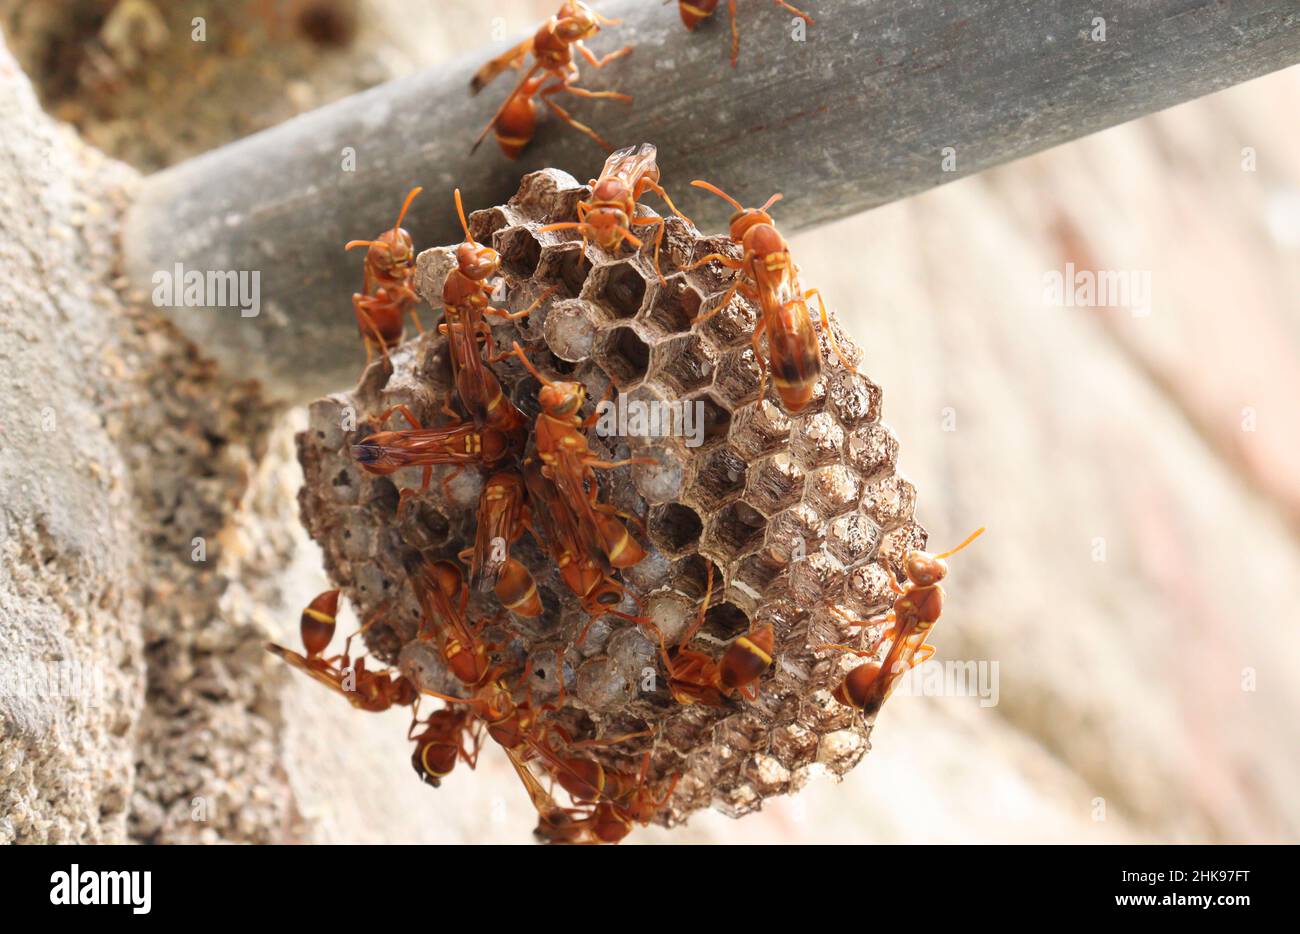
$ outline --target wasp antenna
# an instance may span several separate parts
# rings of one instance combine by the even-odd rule
[[[540,373],[540,372],[527,357],[527,356],[516,340],[512,342],[513,352],[518,355],[529,372],[537,378],[545,386],[553,386],[552,382]]]
[[[742,205],[732,197],[717,187],[706,181],[702,180],[693,180],[690,185],[708,191],[722,198],[735,207],[737,211],[743,211],[744,209]]]
[[[380,241],[366,240],[353,240],[345,244],[345,250],[350,250],[356,247],[361,246],[369,247],[376,245],[380,245]]]
[[[980,527],[972,533],[960,544],[951,550],[935,556],[936,558],[941,559],[946,558],[962,550],[970,544],[982,534],[986,531],[985,527]]]
[[[423,190],[421,186],[417,186],[409,192],[403,204],[393,228],[394,232],[400,229],[403,220],[409,208],[415,197],[419,195]]]
[[[768,200],[759,210],[765,212],[775,203],[783,198],[783,194],[778,192],[771,196]]]
[[[459,189],[454,190],[454,198],[458,215],[468,243],[477,246],[476,242],[470,232]]]

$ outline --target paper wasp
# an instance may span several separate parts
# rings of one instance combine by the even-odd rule
[[[535,133],[538,99],[564,121],[608,151],[612,148],[592,129],[574,118],[551,98],[561,92],[587,99],[612,99],[631,103],[630,95],[612,91],[592,91],[575,86],[579,73],[573,54],[575,49],[592,67],[603,68],[607,63],[631,52],[630,45],[597,59],[583,42],[595,36],[603,25],[617,25],[618,21],[603,17],[579,0],[568,0],[531,37],[481,67],[471,81],[471,92],[477,93],[503,71],[521,66],[530,52],[535,59],[500,108],[474,142],[471,152],[476,150],[488,133],[494,130],[498,144],[507,158],[518,158]],[[555,79],[547,86],[546,79]]]
[[[295,652],[274,643],[266,643],[266,649],[346,698],[355,708],[378,713],[394,706],[412,705],[419,695],[416,686],[405,677],[391,670],[373,671],[366,670],[364,658],[350,659],[351,641],[379,618],[376,613],[346,640],[341,655],[326,658],[322,655],[333,636],[339,596],[338,589],[319,594],[302,613],[300,629],[306,655]]]
[[[713,15],[721,0],[678,0],[679,12],[683,23],[689,31],[693,31],[701,21]],[[739,34],[736,17],[736,7],[735,0],[728,0],[728,8],[730,19],[731,45],[731,65],[736,68],[739,52]],[[799,10],[783,0],[774,0],[776,6],[784,8],[811,26],[815,21],[807,14]]]
[[[737,209],[730,219],[730,238],[744,249],[740,261],[719,253],[705,255],[687,268],[692,270],[713,260],[739,273],[718,306],[695,320],[704,321],[723,310],[737,290],[760,306],[761,316],[752,338],[756,358],[762,369],[761,398],[768,370],[759,346],[760,337],[766,333],[773,380],[786,409],[793,414],[802,411],[811,399],[821,368],[821,354],[807,304],[809,297],[818,299],[822,326],[843,365],[853,368],[836,343],[822,296],[817,289],[802,291],[790,250],[766,210],[783,196],[775,193],[760,209],[745,209],[733,198],[707,182],[697,180],[690,183],[728,201]]]
[[[378,342],[381,353],[387,356],[388,347],[400,343],[404,328],[404,316],[409,310],[418,330],[422,330],[416,308],[418,298],[412,286],[415,266],[415,253],[411,235],[400,226],[412,201],[423,189],[417,186],[408,193],[393,228],[384,232],[376,240],[352,240],[344,246],[348,250],[361,245],[367,247],[363,270],[363,291],[352,296],[355,317],[367,351],[367,365],[373,357],[371,338]]]
[[[690,222],[675,206],[659,183],[660,173],[656,163],[657,150],[653,144],[644,143],[637,147],[629,147],[611,154],[606,161],[599,178],[590,181],[590,201],[579,201],[577,205],[578,221],[552,224],[541,227],[540,232],[574,229],[580,230],[586,243],[588,237],[611,254],[625,242],[639,249],[643,242],[630,230],[634,226],[656,226],[654,256],[654,265],[661,284],[664,280],[660,266],[660,248],[665,229],[665,220],[661,217],[636,218],[636,204],[647,190],[656,193],[677,216]]]
[[[872,659],[850,671],[832,694],[837,701],[862,711],[867,717],[874,716],[906,671],[928,660],[936,650],[926,642],[943,609],[944,592],[940,584],[949,571],[945,559],[965,548],[986,530],[980,527],[955,548],[938,555],[919,550],[909,551],[903,563],[908,586],[900,587],[891,571],[887,571],[891,587],[896,595],[892,610],[884,616],[864,621],[851,621],[854,626],[866,626],[886,622],[888,627],[881,637],[890,639],[890,646],[881,662],[870,657],[875,654],[844,645],[830,644],[820,646]]]

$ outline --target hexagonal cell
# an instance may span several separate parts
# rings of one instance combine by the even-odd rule
[[[693,265],[706,255],[713,254],[721,254],[739,260],[743,253],[742,248],[727,236],[716,236],[697,241],[691,251],[689,265]],[[691,273],[692,277],[703,286],[706,292],[715,292],[730,286],[734,271],[715,261],[696,268]]]
[[[708,588],[708,572],[711,565],[713,570],[713,588],[710,603],[714,604],[721,600],[725,589],[725,578],[723,569],[715,562],[706,556],[697,553],[681,559],[674,565],[674,589],[695,601],[698,610],[698,603],[703,600]]]
[[[685,334],[678,337],[663,340],[654,349],[654,377],[665,385],[671,394],[680,397],[708,386],[714,377],[716,351],[697,334]]]
[[[790,590],[796,601],[801,605],[810,607],[837,600],[843,588],[846,574],[843,566],[825,551],[819,550],[808,555],[806,559],[792,564],[790,572]]]
[[[648,447],[637,455],[652,457],[658,462],[654,465],[638,464],[633,469],[633,481],[639,494],[650,503],[663,503],[675,500],[681,496],[687,481],[687,458],[674,443],[661,442]]]
[[[704,625],[701,630],[719,640],[729,640],[749,630],[750,626],[749,616],[742,608],[731,602],[724,601],[714,605],[706,612]]]
[[[915,523],[908,521],[885,534],[882,538],[879,550],[880,556],[889,562],[900,582],[904,580],[903,561],[907,553],[913,550],[922,550],[926,547],[928,536],[925,530]]]
[[[626,391],[639,383],[645,376],[649,367],[650,348],[631,326],[621,326],[608,330],[596,339],[596,359],[620,389]]]
[[[516,279],[530,279],[537,270],[542,248],[538,238],[526,227],[510,227],[498,231],[493,235],[492,244],[502,258],[502,268],[507,274]]]
[[[575,297],[579,295],[593,267],[580,242],[543,246],[537,269],[537,276],[544,281],[558,285],[568,297]]]
[[[644,319],[647,326],[662,334],[671,334],[689,330],[702,305],[703,297],[699,291],[689,284],[684,275],[678,274],[667,278],[665,282],[658,290]]]
[[[892,475],[868,486],[862,498],[861,507],[868,514],[884,529],[891,529],[912,516],[915,504],[916,491],[913,485],[902,477]]]
[[[898,439],[888,427],[879,423],[861,427],[853,432],[848,437],[845,450],[850,465],[869,481],[881,473],[894,471],[899,449]]]
[[[548,347],[555,356],[568,362],[581,362],[589,357],[593,349],[596,327],[590,316],[588,303],[580,300],[559,301],[551,308],[544,325],[544,338]]]
[[[765,400],[745,405],[735,411],[734,428],[729,441],[751,461],[780,449],[789,435],[792,423],[789,417],[775,405]]]
[[[824,539],[825,523],[821,516],[807,503],[799,503],[769,520],[765,551],[775,560],[783,562],[798,560],[820,547]]]
[[[750,464],[744,499],[750,504],[765,515],[771,516],[796,502],[802,496],[806,473],[783,452]]]
[[[828,412],[819,412],[801,420],[795,425],[790,438],[790,452],[805,468],[811,470],[838,462],[844,441],[844,431]]]
[[[852,429],[879,419],[881,406],[881,389],[860,375],[839,370],[829,375],[827,392],[828,408],[845,428]]]
[[[596,304],[613,319],[624,320],[635,317],[641,309],[647,293],[647,279],[635,263],[628,259],[599,267],[588,277],[583,296]]]
[[[752,304],[737,294],[733,296],[727,304],[714,314],[714,310],[727,295],[723,292],[706,298],[699,317],[710,316],[698,328],[720,347],[730,349],[752,344],[754,331],[759,321],[759,312]]]
[[[744,502],[733,502],[719,510],[711,519],[704,541],[711,550],[724,552],[734,558],[756,550],[762,543],[767,522],[763,515]]]
[[[839,517],[831,523],[826,539],[826,546],[837,559],[846,565],[852,566],[873,556],[881,540],[881,530],[867,517],[858,512],[853,512]]]
[[[737,569],[735,585],[753,594],[757,602],[782,575],[786,568],[786,563],[775,560],[769,552],[761,552],[744,558]]]
[[[697,546],[703,527],[703,523],[700,517],[694,510],[680,503],[670,503],[651,508],[647,525],[648,534],[652,544],[667,556],[674,557],[686,554]]]
[[[814,470],[809,482],[807,500],[826,518],[838,515],[855,506],[861,494],[862,485],[856,474],[848,468],[838,464]]]
[[[710,512],[717,509],[730,500],[738,497],[744,487],[747,467],[744,457],[736,450],[728,446],[724,446],[706,456],[699,466],[695,481],[687,495],[703,509]]]
[[[893,601],[893,592],[889,585],[889,576],[892,572],[886,570],[884,565],[878,561],[872,561],[852,569],[847,578],[845,594],[846,610],[857,619],[867,619],[891,605]]]
[[[703,423],[702,446],[706,448],[727,438],[730,430],[732,416],[729,410],[707,393],[688,400],[694,405],[695,416]]]
[[[761,378],[761,371],[752,347],[745,347],[726,352],[718,362],[715,386],[715,393],[733,409],[757,399]]]
[[[511,220],[505,211],[498,207],[487,209],[474,211],[468,217],[468,223],[471,234],[480,243],[494,243],[495,233],[511,225]]]

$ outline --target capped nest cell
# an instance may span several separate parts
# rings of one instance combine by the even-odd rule
[[[829,693],[858,659],[816,649],[829,641],[871,646],[877,630],[849,628],[832,609],[859,620],[886,611],[892,598],[883,560],[898,574],[906,551],[925,546],[925,533],[913,520],[915,490],[894,471],[899,444],[880,420],[881,390],[860,372],[845,370],[821,332],[823,370],[811,403],[796,416],[785,411],[770,380],[759,399],[760,372],[750,340],[760,312],[739,294],[708,320],[692,323],[723,299],[733,273],[714,263],[686,272],[691,261],[712,252],[740,255],[726,237],[705,238],[680,218],[669,217],[662,248],[663,283],[652,266],[652,242],[611,255],[571,231],[539,232],[543,225],[576,219],[576,203],[590,192],[562,171],[530,173],[510,203],[471,214],[471,232],[502,255],[502,279],[493,306],[516,312],[551,289],[538,309],[518,322],[489,319],[498,355],[518,341],[541,373],[586,385],[586,416],[607,391],[634,402],[688,403],[699,419],[687,437],[604,437],[589,429],[591,449],[611,460],[649,454],[659,463],[600,470],[600,499],[641,520],[632,526],[648,555],[620,576],[630,594],[619,609],[649,617],[672,645],[697,616],[713,565],[713,600],[692,647],[716,658],[729,640],[764,622],[775,628],[774,662],[760,681],[757,701],[735,696],[723,707],[678,703],[669,691],[658,644],[639,624],[609,614],[593,623],[581,645],[575,641],[589,621],[545,550],[526,533],[511,552],[533,571],[545,609],[538,619],[513,618],[485,635],[500,647],[494,656],[537,702],[564,700],[551,717],[574,741],[648,731],[643,737],[589,751],[607,766],[635,773],[649,750],[651,783],[681,779],[655,820],[668,826],[707,806],[736,817],[760,808],[763,798],[796,790],[815,774],[844,775],[868,750],[869,724]],[[371,653],[431,691],[464,695],[429,643],[416,639],[420,615],[403,565],[412,553],[452,560],[472,545],[482,471],[435,468],[432,484],[398,511],[399,487],[420,487],[418,467],[376,478],[354,463],[349,447],[377,430],[377,415],[401,402],[427,426],[447,422],[444,406],[454,395],[446,340],[432,329],[372,363],[353,392],[318,400],[297,442],[307,482],[299,497],[304,523],[325,552],[327,570],[363,617],[383,610],[364,636]],[[530,420],[537,415],[537,380],[512,356],[490,363],[506,392]],[[453,248],[435,248],[419,254],[416,289],[437,309]],[[472,596],[471,614],[500,612],[491,592]],[[836,331],[848,359],[860,358],[855,345]],[[405,428],[397,415],[384,428]]]

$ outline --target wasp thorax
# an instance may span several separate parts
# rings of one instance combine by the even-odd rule
[[[747,253],[753,253],[760,256],[765,256],[786,251],[787,247],[783,237],[769,221],[752,223],[741,237],[742,244]]]
[[[479,280],[485,279],[496,274],[500,267],[501,261],[500,256],[495,249],[469,242],[463,242],[457,248],[456,255],[458,267],[460,272],[472,279]]]

